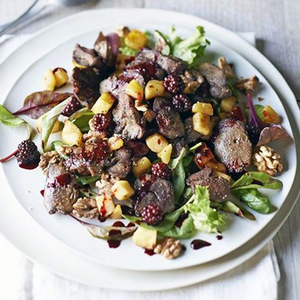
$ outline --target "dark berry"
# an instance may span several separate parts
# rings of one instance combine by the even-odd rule
[[[262,130],[258,128],[250,125],[246,125],[246,129],[249,137],[250,142],[254,145],[256,145],[258,142],[261,131]]]
[[[62,115],[69,117],[70,116],[77,111],[82,108],[82,106],[80,102],[74,97],[72,97],[72,98],[67,104],[63,110],[62,113]]]
[[[157,204],[151,204],[143,208],[141,215],[142,220],[146,223],[150,225],[155,225],[162,220],[163,216],[161,209]]]
[[[185,112],[191,109],[191,102],[188,96],[184,94],[178,94],[172,97],[172,103],[175,109],[180,112]]]
[[[23,140],[18,146],[18,153],[16,154],[17,160],[19,165],[23,165],[26,166],[31,165],[38,164],[40,160],[40,154],[34,142],[30,140]]]
[[[172,175],[172,171],[171,170],[168,166],[167,164],[160,162],[158,163],[154,163],[152,166],[151,170],[152,174],[163,179],[170,180]]]
[[[200,86],[197,90],[196,92],[198,96],[200,96],[202,98],[209,98],[211,97],[210,92],[210,87],[207,81],[205,80]]]
[[[100,162],[108,157],[109,153],[109,148],[108,141],[106,140],[99,140],[90,145],[92,146],[90,150],[85,152],[86,159],[92,162]]]
[[[111,116],[108,112],[108,114],[104,114],[98,113],[99,114],[95,114],[92,120],[92,122],[94,130],[99,131],[97,132],[102,132],[108,129],[110,125],[111,121]]]
[[[184,88],[184,83],[181,77],[177,75],[168,75],[164,80],[164,86],[167,91],[172,94],[175,95],[183,92]]]

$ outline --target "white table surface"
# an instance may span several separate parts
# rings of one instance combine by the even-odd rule
[[[256,35],[258,48],[282,73],[293,90],[298,100],[300,100],[300,33],[299,29],[300,9],[300,1],[286,0],[254,0],[250,1],[242,0],[100,0],[87,3],[77,7],[64,7],[50,6],[45,9],[42,15],[35,18],[33,22],[28,22],[17,28],[14,33],[19,34],[31,33],[68,15],[87,9],[110,7],[136,7],[159,8],[178,11],[193,14],[228,28],[234,31],[254,31]],[[274,239],[275,247],[279,262],[281,273],[281,279],[279,283],[279,294],[278,299],[300,299],[300,232],[298,228],[300,224],[300,203],[298,203],[284,225]],[[0,299],[16,299],[18,278],[19,252],[0,236]],[[28,4],[31,0],[0,0],[0,23],[10,20]]]

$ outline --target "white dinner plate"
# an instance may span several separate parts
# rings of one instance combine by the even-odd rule
[[[45,70],[49,68],[62,67],[71,70],[71,57],[74,44],[78,42],[87,47],[91,47],[100,29],[106,32],[112,31],[116,25],[125,25],[141,29],[158,29],[167,31],[171,25],[175,24],[180,34],[185,35],[193,31],[196,25],[203,25],[212,44],[207,51],[207,56],[214,59],[222,55],[234,64],[238,76],[248,77],[255,74],[259,77],[262,84],[262,88],[258,95],[265,99],[264,104],[271,104],[282,117],[283,125],[295,142],[287,139],[283,142],[276,142],[276,150],[284,157],[285,171],[280,177],[284,184],[282,191],[270,193],[271,202],[279,209],[274,213],[269,215],[255,214],[257,221],[253,222],[235,217],[229,229],[223,233],[223,239],[219,242],[214,235],[199,234],[200,238],[211,242],[212,246],[196,251],[189,249],[182,257],[172,261],[165,260],[159,255],[150,257],[144,254],[142,249],[134,246],[131,240],[124,241],[119,249],[109,249],[105,242],[92,238],[83,227],[68,217],[60,215],[48,216],[42,204],[42,198],[39,193],[43,188],[45,179],[40,170],[28,171],[19,168],[14,160],[2,165],[2,170],[12,191],[25,210],[49,233],[71,249],[98,263],[108,266],[130,270],[157,271],[184,268],[214,261],[238,249],[249,241],[253,243],[254,237],[264,232],[264,228],[269,224],[273,224],[273,230],[279,226],[296,200],[300,189],[294,181],[299,163],[296,153],[299,148],[299,122],[296,116],[299,111],[293,95],[283,78],[267,59],[262,56],[258,51],[232,32],[201,19],[194,17],[170,12],[151,10],[119,9],[117,10],[97,10],[80,13],[58,22],[38,33],[10,56],[0,67],[1,83],[0,94],[9,110],[14,111],[21,107],[23,99],[32,92],[42,89],[41,79]],[[21,130],[9,129],[1,126],[0,131],[1,145],[0,154],[1,158],[13,150],[25,134]],[[183,243],[189,246],[189,240]],[[265,78],[272,83],[272,88]]]

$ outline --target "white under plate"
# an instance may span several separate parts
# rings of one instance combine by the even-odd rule
[[[281,191],[269,194],[272,202],[278,209],[275,213],[268,215],[255,214],[257,221],[253,222],[235,217],[230,228],[223,233],[223,239],[219,242],[214,235],[199,234],[200,238],[211,242],[212,246],[196,251],[190,249],[180,258],[173,261],[168,261],[157,255],[150,257],[144,254],[142,249],[134,246],[131,240],[124,241],[119,249],[110,249],[105,242],[92,238],[83,227],[75,222],[70,217],[59,215],[49,216],[42,204],[42,198],[39,192],[43,189],[45,179],[40,170],[28,171],[19,168],[14,160],[2,165],[4,174],[15,196],[28,213],[49,233],[71,249],[94,261],[94,264],[99,263],[113,267],[131,270],[167,270],[184,268],[210,262],[216,267],[217,259],[232,252],[251,240],[252,247],[258,246],[258,241],[254,244],[253,240],[259,233],[263,235],[265,226],[272,224],[274,230],[278,228],[296,201],[300,189],[294,181],[298,163],[296,148],[299,149],[299,119],[297,115],[299,111],[292,93],[284,80],[277,70],[258,51],[232,32],[201,19],[186,15],[170,12],[151,10],[123,10],[119,9],[113,10],[108,9],[84,12],[70,17],[52,25],[36,35],[11,55],[0,67],[1,81],[0,94],[2,98],[6,97],[5,104],[9,110],[14,111],[21,107],[23,99],[32,92],[42,89],[41,79],[45,70],[49,68],[64,67],[70,71],[72,67],[71,58],[73,47],[76,42],[88,47],[92,46],[99,30],[106,32],[112,31],[116,25],[127,25],[134,28],[167,31],[172,24],[176,25],[179,34],[185,35],[193,31],[197,25],[203,25],[212,44],[207,51],[208,58],[214,59],[220,56],[224,56],[234,64],[238,76],[248,77],[254,74],[258,76],[263,87],[258,95],[265,99],[264,104],[271,104],[282,117],[284,127],[296,141],[294,143],[287,139],[276,143],[276,150],[284,157],[285,171],[279,178],[283,181],[284,186]],[[24,132],[17,130],[0,127],[1,150],[0,155],[2,157],[14,150],[17,144],[24,136]],[[266,80],[262,73],[267,77],[280,97],[280,100]],[[35,237],[35,232],[30,232],[30,236]],[[54,254],[53,262],[57,261]],[[184,242],[188,247],[189,241]],[[30,256],[34,259],[33,252]],[[48,244],[46,249],[51,248]],[[267,238],[266,234],[263,239]]]

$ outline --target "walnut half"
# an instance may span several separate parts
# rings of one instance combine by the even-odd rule
[[[39,166],[42,170],[44,174],[47,174],[48,170],[49,163],[50,164],[54,164],[59,163],[61,159],[59,155],[56,151],[49,151],[51,152],[47,152],[42,155],[40,161]]]
[[[79,198],[77,201],[73,206],[73,211],[72,213],[76,216],[80,218],[84,217],[85,218],[93,219],[98,217],[100,215],[99,214],[96,201],[95,199],[85,197],[83,198]]]
[[[182,245],[180,241],[181,240],[176,240],[172,238],[168,238],[159,242],[155,248],[154,249],[154,253],[163,255],[165,258],[170,259],[174,259],[178,257],[182,252]]]
[[[254,164],[260,172],[266,173],[271,176],[273,176],[277,174],[278,173],[282,172],[283,168],[280,155],[274,151],[275,150],[270,147],[266,146],[260,146],[258,152],[253,154],[253,160]]]
[[[204,81],[204,78],[199,71],[193,70],[187,70],[189,71],[185,71],[184,75],[181,75],[181,77],[183,81],[185,86],[184,93],[195,93],[196,91]]]

